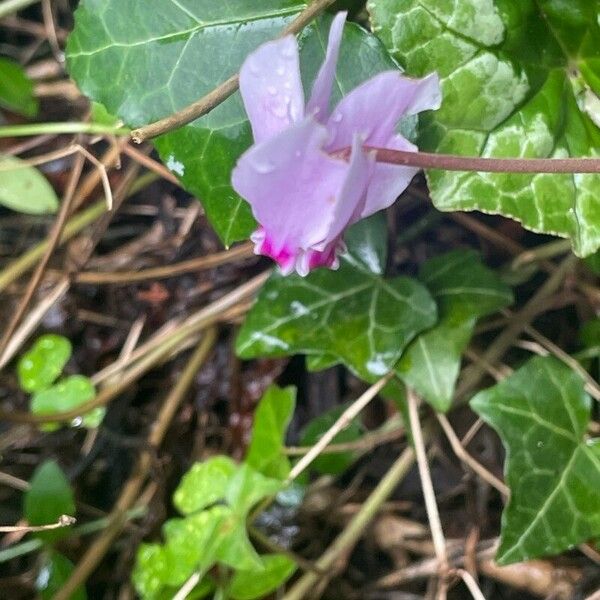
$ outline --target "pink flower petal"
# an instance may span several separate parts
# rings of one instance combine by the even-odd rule
[[[331,25],[329,34],[327,50],[325,59],[313,84],[311,96],[306,107],[306,112],[315,116],[319,121],[325,122],[329,115],[329,105],[332,88],[335,77],[337,63],[347,12],[339,12],[334,19]]]
[[[240,158],[232,174],[233,188],[250,203],[255,217],[265,230],[265,253],[274,257],[290,251],[295,256],[299,249],[307,250],[326,239],[335,215],[336,204],[349,169],[349,163],[332,157],[321,150],[327,136],[325,127],[308,117],[274,137],[253,146]]]
[[[304,117],[304,95],[300,77],[298,47],[295,37],[290,35],[278,40],[265,43],[247,57],[240,70],[240,91],[252,128],[255,142],[259,143],[272,137]]]
[[[359,135],[355,135],[352,144],[352,149],[347,176],[344,182],[340,196],[342,201],[338,202],[335,209],[333,224],[324,243],[329,244],[335,243],[347,227],[361,218],[364,211],[367,193],[370,188],[373,173],[376,169],[376,163],[371,153],[364,152],[362,148],[363,140]]]
[[[376,163],[370,182],[365,202],[359,218],[365,218],[392,205],[397,198],[406,188],[420,168]],[[398,133],[385,143],[385,148],[409,151],[417,151],[417,147],[409,142]]]
[[[340,101],[327,122],[327,126],[330,136],[327,147],[332,152],[351,145],[355,132],[363,135],[366,145],[383,146],[395,133],[396,126],[401,117],[429,109],[439,108],[441,98],[438,76],[433,74],[421,79],[406,78],[396,71],[386,71],[375,76],[353,90]]]

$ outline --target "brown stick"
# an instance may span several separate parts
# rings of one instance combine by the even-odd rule
[[[239,75],[235,74],[197,101],[177,112],[153,123],[132,131],[131,138],[138,144],[183,126],[208,113],[228,98],[239,88]],[[303,11],[282,31],[281,36],[298,33],[315,18],[325,10],[329,5],[333,4],[334,0],[315,0]]]
[[[108,519],[109,523],[105,530],[91,545],[61,589],[54,595],[53,600],[68,600],[78,587],[83,584],[101,561],[122,529],[126,521],[126,513],[136,501],[150,469],[154,453],[159,447],[176,412],[193,382],[198,371],[206,360],[216,340],[216,329],[208,330],[187,364],[178,382],[166,399],[148,436],[147,443],[148,449],[141,453],[132,475],[124,487]]]
[[[28,412],[0,410],[0,420],[19,423],[36,424],[55,422],[67,422],[100,406],[105,406],[152,367],[171,353],[175,347],[219,321],[222,315],[229,309],[256,292],[270,274],[266,272],[257,276],[205,307],[181,323],[177,330],[170,332],[170,340],[165,340],[163,336],[152,338],[132,353],[132,357],[136,362],[133,367],[114,384],[102,389],[95,398],[73,409],[67,411],[41,415],[35,415]]]
[[[79,156],[76,161],[70,176],[62,203],[49,237],[48,245],[44,254],[31,277],[26,290],[20,302],[18,307],[5,330],[0,343],[0,356],[2,356],[15,330],[26,311],[30,302],[39,286],[49,261],[60,240],[65,225],[69,215],[77,184],[83,168],[84,156]]]
[[[248,258],[253,256],[253,245],[249,243],[244,243],[232,249],[201,257],[196,258],[165,266],[145,269],[138,271],[114,272],[98,272],[84,271],[77,274],[75,278],[78,283],[101,284],[126,284],[153,279],[162,279],[180,275],[186,273],[200,271],[216,267],[240,259]]]

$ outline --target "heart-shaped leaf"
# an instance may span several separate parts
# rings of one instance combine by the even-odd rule
[[[585,434],[590,418],[591,398],[585,393],[582,378],[553,357],[535,357],[510,377],[497,385],[480,393],[471,400],[471,407],[500,434],[507,451],[505,474],[512,495],[502,517],[501,541],[497,557],[499,564],[506,564],[561,552],[590,538],[600,535],[600,439],[586,439]]]
[[[31,398],[30,407],[31,412],[36,415],[44,415],[72,410],[94,398],[96,393],[94,385],[88,377],[81,375],[73,375],[61,380],[53,386],[35,393]],[[72,421],[73,426],[81,425],[90,428],[95,428],[99,426],[104,416],[106,408],[98,407]],[[44,431],[54,431],[61,426],[57,423],[47,423],[39,427]]]
[[[258,356],[281,356],[300,353],[335,356],[366,380],[374,380],[391,370],[407,345],[415,335],[433,325],[436,318],[436,305],[425,287],[415,280],[403,277],[386,280],[361,268],[347,256],[338,271],[316,270],[307,277],[273,275],[265,285],[241,330],[236,343],[237,352],[243,359]]]
[[[443,99],[442,108],[422,120],[420,142],[422,148],[438,152],[499,157],[557,157],[598,155],[600,132],[590,116],[598,120],[588,101],[600,92],[600,62],[596,55],[600,46],[599,4],[588,0],[518,0],[456,0],[452,2],[433,0],[370,0],[368,4],[375,31],[409,74],[419,76],[436,70],[441,76]],[[480,210],[517,219],[532,230],[571,238],[575,252],[584,257],[600,247],[600,205],[597,200],[599,175],[500,174],[429,171],[428,178],[433,201],[440,210]]]

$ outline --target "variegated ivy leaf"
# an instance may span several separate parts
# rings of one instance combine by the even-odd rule
[[[427,0],[370,0],[368,4],[374,30],[410,75],[419,76],[436,70],[442,79],[443,104],[440,110],[421,120],[420,147],[431,151],[493,157],[546,157],[597,156],[600,150],[600,134],[596,104],[590,101],[600,92],[600,25],[600,3],[594,0]],[[531,230],[570,238],[575,252],[584,257],[600,247],[600,175],[499,174],[429,171],[427,175],[434,203],[441,210],[478,210],[514,218]]]
[[[326,360],[343,362],[365,380],[374,380],[391,370],[407,345],[416,335],[434,324],[437,314],[435,303],[425,287],[416,280],[405,277],[386,279],[367,270],[348,255],[337,272],[319,268],[307,277],[273,275],[265,285],[240,332],[236,346],[238,354],[244,359],[259,356],[282,356],[300,353],[322,357],[327,356]]]
[[[511,493],[510,501],[502,516],[501,540],[497,558],[500,565],[558,553],[586,540],[600,535],[600,439],[587,439],[586,432],[590,417],[591,399],[585,392],[582,378],[556,359],[551,357],[535,357],[510,377],[499,384],[478,394],[471,402],[471,407],[500,434],[507,451],[505,474]]]

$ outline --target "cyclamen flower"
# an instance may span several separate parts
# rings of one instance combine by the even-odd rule
[[[437,74],[420,79],[405,78],[397,71],[382,72],[360,85],[343,98],[331,113],[329,107],[346,13],[338,13],[331,26],[326,56],[313,85],[310,97],[306,105],[300,76],[298,43],[292,35],[264,44],[246,58],[240,72],[240,91],[253,131],[254,145],[241,156],[232,175],[233,188],[249,202],[259,227],[251,236],[256,253],[274,258],[285,275],[295,271],[303,276],[316,267],[338,268],[337,254],[344,249],[342,236],[348,226],[391,205],[416,174],[418,168],[376,163],[373,152],[364,150],[363,146],[415,151],[416,147],[394,130],[401,117],[429,109],[439,108],[441,96]],[[346,148],[351,148],[349,160],[331,154]]]

